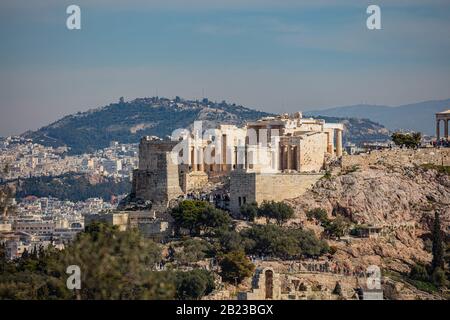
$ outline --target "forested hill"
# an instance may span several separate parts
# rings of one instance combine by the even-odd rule
[[[163,137],[171,134],[173,130],[190,126],[196,120],[203,120],[206,126],[211,126],[218,122],[230,124],[243,125],[246,121],[253,120],[269,115],[268,113],[257,111],[233,104],[224,102],[218,103],[209,101],[205,99],[201,101],[190,101],[177,98],[172,100],[164,98],[152,97],[154,98],[141,98],[128,102],[120,101],[101,108],[75,114],[63,118],[34,132],[28,132],[23,135],[37,143],[52,146],[59,146],[66,145],[71,148],[70,153],[74,154],[87,153],[108,146],[111,141],[118,141],[122,143],[137,143],[143,135],[152,135]]]
[[[232,124],[242,126],[248,121],[255,120],[271,114],[228,103],[224,101],[219,103],[204,99],[200,101],[192,101],[179,98],[172,99],[153,97],[151,98],[140,98],[127,102],[122,99],[117,103],[113,103],[104,107],[67,116],[34,132],[27,132],[22,136],[33,139],[35,143],[56,147],[65,145],[69,147],[71,154],[89,153],[108,146],[111,141],[117,141],[123,143],[137,143],[142,136],[151,135],[162,137],[169,135],[176,129],[189,127],[197,120],[202,120],[204,128],[213,127],[219,123]],[[388,136],[388,131],[382,126],[368,120],[351,119],[324,117],[327,122],[344,122],[348,130],[344,136],[347,141],[358,142],[362,141],[385,140]]]

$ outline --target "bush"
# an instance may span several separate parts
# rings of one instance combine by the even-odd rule
[[[438,267],[433,272],[431,278],[434,285],[439,288],[443,288],[446,287],[447,284],[446,275],[443,269],[442,269]]]
[[[308,219],[308,220],[312,221],[314,219],[320,222],[328,221],[328,217],[327,212],[325,209],[320,208],[316,208],[308,211],[307,211],[306,215]]]
[[[240,283],[244,279],[251,276],[253,274],[255,267],[251,262],[245,255],[244,251],[233,251],[223,256],[223,257],[220,261],[221,273],[222,279],[230,283]]]
[[[194,239],[190,238],[182,242],[182,250],[176,252],[174,256],[174,260],[182,264],[187,264],[199,261],[205,259],[211,252],[211,246],[206,240]]]
[[[285,259],[290,259],[299,258],[303,256],[314,257],[327,253],[329,249],[328,245],[325,241],[317,239],[313,232],[300,229],[292,229],[284,228],[274,225],[259,225],[242,231],[241,235],[244,239],[248,239],[246,242],[246,251],[251,254],[263,255]]]
[[[268,201],[263,201],[263,202],[258,210],[258,216],[265,217],[269,223],[270,219],[275,219],[278,225],[281,225],[289,219],[291,219],[294,215],[294,211],[292,207],[286,203],[282,202]]]
[[[321,223],[324,228],[326,234],[331,237],[335,237],[339,238],[344,236],[348,233],[350,225],[350,223],[348,219],[341,217],[343,216],[339,216],[334,219]]]
[[[324,175],[323,178],[323,179],[330,180],[331,180],[332,176],[331,172],[328,170],[327,170]]]
[[[249,221],[254,221],[258,214],[258,206],[256,202],[251,202],[253,203],[247,203],[241,206],[240,209],[240,213],[242,217]]]
[[[391,137],[394,143],[399,146],[404,146],[408,148],[415,148],[419,146],[421,142],[421,133],[417,132],[411,133],[406,133],[394,132]]]
[[[162,260],[161,248],[155,243],[142,237],[139,233],[132,230],[123,232],[114,227],[104,224],[93,224],[86,227],[86,231],[79,234],[76,239],[60,252],[51,247],[37,255],[31,253],[12,263],[14,268],[0,274],[0,298],[29,299],[70,299],[76,296],[82,299],[94,300],[103,299],[169,299],[175,297],[175,288],[172,279],[168,273],[153,271],[154,265]],[[71,265],[79,266],[81,270],[81,289],[76,292],[67,289],[66,283],[67,277],[66,268]]]
[[[425,281],[429,281],[429,276],[425,266],[419,264],[415,264],[411,269],[410,274],[409,272],[409,277],[414,280]]]
[[[216,229],[224,228],[228,228],[231,222],[231,219],[227,213],[221,210],[217,209],[208,202],[195,200],[186,200],[181,202],[178,206],[172,209],[171,214],[174,219],[177,233],[183,228],[189,230],[190,235],[197,236],[204,232],[211,232]]]
[[[239,233],[234,230],[220,230],[216,235],[215,241],[215,246],[216,254],[225,253],[242,250],[243,246],[245,248],[247,240],[242,237]]]
[[[342,288],[339,282],[336,282],[335,288],[334,289],[332,293],[336,295],[337,295],[341,296],[342,294]]]
[[[205,270],[196,269],[191,271],[185,272],[177,272],[175,281],[176,287],[176,298],[182,300],[197,300],[213,291],[215,287],[214,279],[211,273]]]
[[[437,291],[437,288],[431,283],[427,281],[413,280],[409,280],[408,282],[410,283],[418,289],[429,293],[432,293]]]

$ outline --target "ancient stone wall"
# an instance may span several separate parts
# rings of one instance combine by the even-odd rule
[[[429,164],[438,165],[450,166],[450,148],[425,148],[416,150],[406,149],[378,150],[358,155],[344,155],[342,158],[342,165],[343,169],[348,169],[355,166],[366,167],[379,164],[390,165],[402,165],[400,166]]]
[[[118,227],[120,231],[124,231],[127,229],[128,223],[128,219],[129,217],[127,213],[112,213],[110,214],[93,214],[85,215],[84,218],[84,222],[85,226],[95,222],[100,222],[108,224],[115,226],[119,226]]]
[[[205,187],[208,183],[208,176],[205,172],[199,171],[196,171],[192,172],[186,173],[182,175],[182,188],[185,193],[193,191],[200,190]]]
[[[266,200],[280,201],[300,196],[323,176],[323,174],[293,173],[262,173],[238,171],[231,172],[230,189],[231,200],[230,207],[231,211],[236,214],[239,213],[239,209],[242,204],[255,201],[259,204]]]
[[[323,168],[324,162],[325,153],[327,152],[327,137],[326,133],[320,132],[302,136],[302,138],[300,141],[300,172],[319,172]]]
[[[141,139],[139,154],[139,169],[134,171],[133,176],[132,192],[138,198],[152,201],[155,207],[159,207],[163,208],[167,206],[169,201],[178,197],[184,193],[180,186],[179,169],[177,164],[173,163],[171,153],[174,143],[170,141],[149,140]]]

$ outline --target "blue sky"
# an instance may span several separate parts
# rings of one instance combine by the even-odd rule
[[[446,0],[400,0],[380,1],[350,0],[333,1],[255,0],[131,0],[127,1],[45,0],[40,1],[4,0],[0,5],[0,112],[0,136],[37,128],[68,114],[107,104],[123,96],[127,99],[153,95],[201,98],[203,93],[211,99],[231,101],[262,110],[277,112],[318,109],[332,106],[365,103],[394,105],[431,99],[450,98],[450,2]],[[65,28],[66,7],[71,4],[78,4],[82,11],[82,30],[70,31]],[[382,15],[382,30],[370,31],[366,29],[366,9],[369,4],[379,4]]]

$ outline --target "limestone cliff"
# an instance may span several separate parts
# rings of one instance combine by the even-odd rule
[[[317,182],[310,191],[299,198],[289,201],[294,207],[298,218],[305,226],[320,232],[321,228],[313,222],[307,220],[306,215],[307,210],[320,207],[326,209],[330,217],[341,215],[346,217],[356,224],[365,224],[383,227],[382,235],[374,239],[350,239],[349,243],[337,240],[330,243],[338,248],[333,259],[354,266],[367,266],[374,263],[382,268],[404,272],[408,271],[411,265],[417,261],[426,262],[431,261],[431,254],[425,250],[425,239],[429,238],[435,209],[441,211],[442,230],[448,230],[450,219],[450,177],[446,174],[419,166],[401,165],[396,166],[379,164],[336,173],[329,179],[324,178]]]

